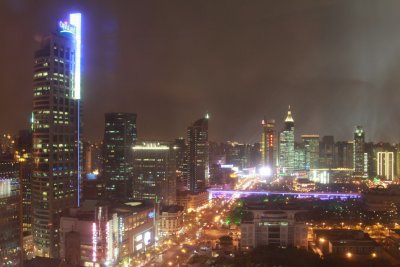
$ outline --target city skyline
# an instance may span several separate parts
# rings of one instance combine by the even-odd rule
[[[398,82],[395,44],[400,41],[396,27],[398,19],[394,11],[400,3],[393,2],[377,3],[372,1],[356,8],[355,2],[309,1],[301,4],[255,3],[243,6],[236,2],[192,4],[186,5],[176,1],[158,10],[155,3],[118,4],[101,1],[95,7],[90,1],[72,6],[67,2],[42,1],[38,4],[22,1],[1,3],[0,22],[11,31],[4,31],[5,48],[4,61],[0,63],[2,81],[0,95],[3,114],[15,114],[15,120],[10,120],[4,115],[0,115],[0,122],[5,130],[14,133],[29,126],[29,116],[31,107],[32,55],[38,47],[38,35],[54,30],[54,23],[70,11],[82,11],[88,16],[83,22],[84,39],[83,58],[83,90],[85,137],[90,140],[100,140],[104,128],[102,115],[107,112],[134,112],[138,114],[138,139],[162,139],[169,140],[185,135],[185,126],[206,112],[210,113],[210,141],[236,140],[247,143],[259,141],[259,123],[264,116],[277,121],[277,130],[281,129],[287,104],[291,104],[297,124],[297,140],[301,134],[334,135],[336,140],[350,140],[355,125],[362,125],[366,133],[366,140],[399,142],[400,128],[393,124],[400,115],[396,107]]]

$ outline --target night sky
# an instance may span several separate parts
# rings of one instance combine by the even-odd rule
[[[336,140],[351,140],[355,125],[362,125],[366,128],[366,140],[400,142],[400,1],[379,0],[307,1],[236,1],[232,0],[176,1],[108,1],[1,0],[0,6],[1,43],[0,78],[0,132],[12,132],[29,127],[29,118],[32,107],[32,75],[33,55],[41,35],[54,30],[59,19],[67,17],[69,12],[78,11],[83,12],[83,88],[85,135],[89,140],[100,140],[103,134],[104,112],[136,112],[138,116],[138,134],[141,139],[171,139],[184,135],[188,125],[206,113],[210,113],[210,139],[218,141],[231,140],[250,142],[259,140],[261,118],[276,118],[280,131],[288,104],[292,107],[297,134],[335,135]]]

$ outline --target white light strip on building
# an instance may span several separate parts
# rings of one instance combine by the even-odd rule
[[[72,13],[74,14],[70,14],[70,24],[74,26],[75,26],[75,58],[74,82],[74,98],[76,99],[80,99],[81,97],[81,13]]]

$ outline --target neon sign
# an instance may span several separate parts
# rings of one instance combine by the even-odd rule
[[[65,21],[59,21],[59,25],[58,23],[61,32],[68,32],[74,34],[76,33],[76,29],[75,26],[71,25],[69,22]]]

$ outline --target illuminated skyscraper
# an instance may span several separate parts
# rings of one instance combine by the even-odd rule
[[[290,174],[295,168],[295,146],[294,121],[291,112],[290,105],[285,122],[284,130],[280,133],[279,148],[279,165],[281,174]]]
[[[377,152],[377,176],[382,177],[386,180],[393,180],[394,176],[394,166],[395,162],[394,157],[394,152]]]
[[[277,138],[275,128],[275,120],[263,120],[262,123],[262,130],[261,149],[262,165],[268,166],[271,168],[275,168],[276,164],[276,150]]]
[[[105,127],[103,145],[103,163],[102,178],[104,179],[106,190],[106,196],[109,198],[117,198],[126,199],[132,197],[132,187],[133,153],[132,149],[135,144],[137,139],[136,118],[136,114],[132,113],[107,113],[105,116]]]
[[[153,200],[157,200],[163,204],[168,205],[172,205],[176,204],[176,176],[175,147],[171,142],[147,141],[145,142],[140,142],[133,147],[133,199],[145,200],[148,199]]]
[[[208,184],[209,176],[209,154],[208,131],[208,115],[196,121],[190,126],[188,127],[187,132],[188,151],[187,155],[188,181],[188,187],[190,191],[195,192],[199,192],[204,190]]]
[[[80,134],[81,126],[80,111],[81,83],[80,79],[81,23],[81,13],[70,14],[68,21],[60,21],[55,32],[42,38],[39,50],[36,51],[34,61],[34,93],[32,118],[33,140],[32,204],[33,212],[33,238],[36,256],[59,257],[59,216],[63,209],[79,205],[80,194]]]
[[[365,134],[363,129],[361,126],[357,126],[354,135],[354,146],[353,155],[354,161],[353,159],[354,165],[354,175],[357,177],[363,177],[365,173],[364,166],[365,159],[364,152]]]
[[[302,135],[301,137],[304,145],[305,157],[305,168],[306,170],[315,169],[319,168],[319,135]]]

